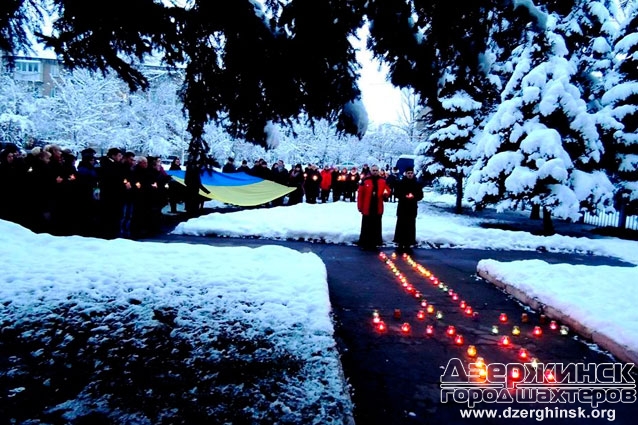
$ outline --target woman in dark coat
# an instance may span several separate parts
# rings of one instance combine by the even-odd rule
[[[398,201],[397,208],[397,220],[395,229],[394,242],[397,244],[399,253],[410,252],[411,246],[416,245],[416,220],[418,209],[418,201],[423,200],[423,192],[420,184],[415,177],[413,168],[406,169],[404,178],[396,182],[395,191],[395,195]]]

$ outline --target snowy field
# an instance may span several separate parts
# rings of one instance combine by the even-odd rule
[[[203,245],[171,244],[38,235],[10,222],[0,221],[0,259],[3,272],[0,282],[0,334],[0,401],[0,415],[5,423],[166,424],[248,423],[257,424],[345,424],[353,411],[333,336],[325,266],[317,256],[280,247],[248,248],[217,248]]]

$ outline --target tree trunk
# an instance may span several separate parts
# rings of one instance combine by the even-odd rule
[[[540,215],[540,205],[536,204],[532,204],[532,206],[530,216],[529,218],[532,220],[538,220],[541,218]]]
[[[552,219],[551,214],[551,213],[547,208],[543,208],[543,235],[548,236],[554,235],[555,234],[555,230]]]
[[[463,212],[462,206],[463,192],[463,178],[462,174],[458,173],[455,178],[456,180],[456,200],[455,213],[458,214],[462,214]]]

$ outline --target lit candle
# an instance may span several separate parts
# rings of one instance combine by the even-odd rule
[[[407,323],[403,323],[401,327],[401,331],[404,333],[409,333],[411,329],[411,328],[410,324],[406,322]]]
[[[558,328],[557,322],[553,320],[552,320],[549,325],[550,329],[555,330]]]
[[[427,336],[433,335],[434,331],[434,329],[433,325],[427,325],[426,328],[426,332],[425,332]]]
[[[532,358],[530,362],[531,366],[535,369],[537,368],[539,364],[539,360],[535,357],[533,358]]]
[[[422,297],[422,293],[418,290],[414,292],[414,297],[418,299],[420,299]]]
[[[384,332],[387,328],[386,329],[386,324],[382,321],[381,321],[377,323],[377,330],[380,332]]]
[[[421,299],[420,303],[421,307],[427,307],[428,304],[426,299]]]
[[[510,346],[511,342],[509,336],[505,335],[500,339],[500,344],[504,346]]]
[[[454,336],[456,334],[456,330],[454,326],[453,325],[449,325],[446,331],[446,334],[449,336]]]
[[[426,308],[427,313],[432,314],[436,311],[435,310],[434,305],[430,304],[428,304]]]
[[[491,333],[496,335],[497,334],[499,333],[499,330],[497,325],[492,325],[491,332]]]
[[[503,323],[507,322],[508,319],[506,314],[505,313],[501,313],[499,317],[499,321]]]
[[[512,379],[519,379],[520,377],[520,370],[518,367],[514,367],[511,369],[511,373],[510,375]]]
[[[476,347],[473,345],[469,345],[467,349],[467,352],[468,356],[472,357],[476,356],[477,352]]]
[[[556,380],[556,378],[552,370],[548,369],[547,369],[544,374],[547,382],[555,382]]]
[[[560,334],[563,335],[567,335],[569,332],[569,328],[567,326],[563,325],[561,325],[560,330]]]
[[[425,318],[425,311],[423,310],[419,310],[417,313],[417,319],[422,320]]]
[[[520,348],[518,353],[518,357],[523,360],[524,360],[528,359],[529,355],[528,351],[524,348]]]
[[[473,310],[471,306],[466,306],[465,310],[465,314],[469,316],[472,316],[473,312]]]
[[[462,309],[465,309],[467,305],[466,301],[462,300],[459,305],[460,305],[461,310]]]
[[[541,336],[542,334],[542,330],[540,326],[535,326],[533,330],[533,334],[536,336]]]
[[[475,362],[476,367],[481,368],[485,367],[485,362],[483,357],[477,357],[476,361]]]
[[[443,319],[443,312],[439,310],[436,313],[436,319],[440,320]]]
[[[513,326],[512,333],[512,335],[519,336],[521,332],[519,326]]]
[[[459,297],[458,294],[454,293],[452,296],[452,300],[454,301],[458,301]]]
[[[464,339],[462,335],[461,334],[457,334],[454,341],[456,345],[463,345],[464,341]]]

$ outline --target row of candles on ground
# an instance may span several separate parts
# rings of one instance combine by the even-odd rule
[[[421,320],[425,319],[426,313],[435,315],[438,320],[443,319],[443,311],[435,309],[434,305],[430,303],[423,297],[421,292],[417,290],[410,284],[405,276],[398,269],[394,263],[385,253],[381,252],[379,256],[399,279],[403,287],[416,298],[420,300],[421,307],[426,309],[417,311],[417,319]],[[442,290],[448,293],[451,298],[455,302],[459,300],[459,294],[437,278],[426,268],[416,262],[408,255],[404,253],[403,256],[404,260]],[[460,300],[459,305],[464,312],[466,316],[478,319],[479,313],[475,311],[465,300]],[[539,326],[535,326],[532,332],[534,336],[542,336],[542,328]],[[501,313],[499,317],[499,322],[504,323],[509,322],[506,313]],[[567,335],[569,331],[567,326],[562,325],[560,328],[560,335]],[[514,326],[511,333],[516,336],[521,334],[519,326]],[[549,325],[550,329],[555,330],[559,328],[557,322],[552,320]],[[529,320],[527,313],[523,313],[520,320],[526,324]],[[492,325],[492,334],[498,334],[499,332],[497,325]],[[539,320],[541,324],[546,323],[546,316],[542,313]],[[391,258],[397,258],[396,253],[392,253]],[[395,310],[395,319],[398,319],[397,314],[397,310]]]
[[[384,321],[382,320],[378,310],[374,310],[372,315],[373,317],[373,323],[376,327],[378,331],[386,331],[387,327]],[[557,321],[551,320],[548,327],[552,330],[559,330],[561,335],[567,335],[570,329],[564,325],[558,326]],[[426,312],[431,314],[435,312],[432,304],[428,304],[426,310],[418,310],[416,317],[419,320],[424,320],[426,317]],[[542,327],[537,325],[532,329],[532,335],[539,337],[543,334]],[[406,334],[411,332],[411,326],[408,322],[404,322],[401,326],[401,331]],[[511,342],[509,335],[503,335],[500,340],[501,345],[508,346]],[[434,325],[428,324],[425,331],[426,335],[430,336],[434,334]],[[517,336],[521,334],[520,326],[514,325],[511,331],[512,335]],[[491,330],[492,334],[497,335],[500,333],[498,325],[492,325]],[[449,325],[447,331],[448,335],[455,335],[455,326]],[[394,318],[398,320],[402,318],[400,309],[395,309],[394,314]],[[500,313],[499,320],[504,323],[507,322],[507,315],[504,313]],[[440,310],[436,312],[435,317],[439,320],[443,319],[443,314]],[[457,344],[462,345],[462,338]]]
[[[425,320],[426,314],[435,314],[436,319],[441,320],[444,314],[423,298],[421,293],[410,284],[407,279],[398,269],[392,260],[383,252],[378,255],[384,261],[399,280],[401,284],[411,295],[420,300],[420,304],[425,310],[417,311],[417,320]],[[436,277],[426,268],[419,264],[406,254],[403,255],[404,260],[429,280],[432,284],[450,295],[452,301],[459,301],[459,295]],[[537,358],[531,357],[526,348],[520,347],[518,351],[518,359],[529,364],[536,369],[539,362]],[[463,335],[457,333],[454,325],[449,325],[446,330],[446,334],[451,337],[456,345],[461,346],[465,343]],[[376,309],[373,313],[373,321],[378,331],[383,332],[387,331],[387,326]],[[466,352],[469,357],[476,359],[475,366],[485,365],[483,358],[477,356],[476,346],[469,345]],[[477,319],[479,315],[462,299],[458,304],[467,316]],[[548,327],[553,330],[559,329],[561,335],[567,335],[569,331],[568,327],[563,325],[559,327],[556,321],[551,320]],[[508,348],[513,346],[511,338],[507,335],[503,335],[499,341],[499,345]],[[402,333],[411,334],[411,325],[405,321],[400,328]],[[434,335],[435,325],[428,324],[424,335],[429,336]],[[532,334],[539,338],[543,332],[541,326],[534,326]],[[499,321],[502,325],[508,322],[507,313],[500,313]],[[512,335],[517,336],[521,334],[521,327],[514,325],[512,329]],[[496,335],[500,332],[498,325],[492,325],[491,333]],[[524,323],[530,322],[527,313],[523,313],[520,320]],[[395,309],[394,315],[395,319],[401,319],[401,313],[399,309]],[[541,313],[539,322],[542,324],[546,322],[546,316]],[[551,375],[546,378],[550,381],[555,378]],[[390,256],[395,260],[396,252]],[[483,377],[488,373],[485,369]],[[516,374],[516,369],[511,372]]]

